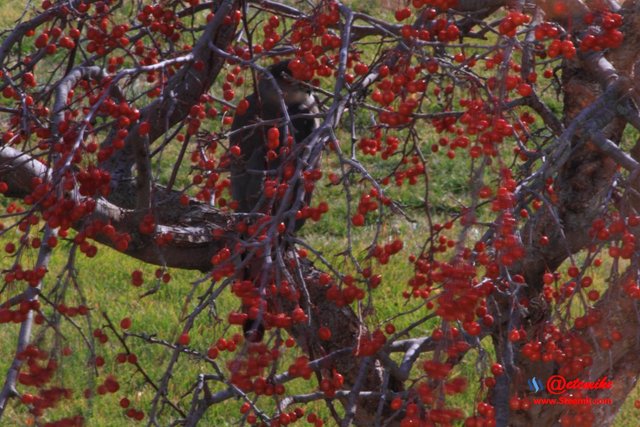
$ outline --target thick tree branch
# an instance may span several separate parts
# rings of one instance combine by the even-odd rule
[[[153,236],[141,236],[139,230],[139,211],[121,208],[102,198],[96,198],[93,212],[74,226],[78,230],[96,221],[106,224],[111,224],[120,233],[127,233],[134,237],[125,254],[152,264],[207,271],[212,267],[210,262],[211,256],[224,247],[231,247],[234,242],[234,225],[242,217],[221,213],[212,207],[194,203],[186,207],[178,203],[174,194],[170,194],[168,198],[159,202],[159,218],[168,222],[158,224]],[[30,193],[33,178],[37,177],[47,181],[50,175],[49,171],[45,165],[13,148],[4,146],[0,148],[0,178],[9,184],[8,195],[19,197]],[[155,242],[154,237],[168,234],[173,236],[172,242],[159,248]],[[106,235],[99,233],[93,237],[98,241],[115,249],[115,243]],[[85,199],[73,190],[69,196],[76,201]]]
[[[143,138],[148,137],[149,145],[166,133],[170,128],[186,118],[192,105],[197,102],[201,94],[208,90],[211,85],[216,79],[226,59],[219,56],[208,47],[212,44],[224,51],[232,40],[235,34],[235,25],[224,25],[225,18],[231,16],[238,7],[238,0],[224,0],[215,11],[215,17],[211,20],[193,48],[191,55],[192,62],[183,66],[169,81],[160,98],[142,109],[140,113],[139,123],[133,124],[125,140],[125,147],[117,152],[100,166],[111,173],[113,186],[117,186],[129,179],[136,157],[134,152],[136,147],[143,143]],[[138,130],[141,122],[148,122],[151,126],[148,135],[142,136]],[[111,136],[102,145],[109,146],[116,132],[112,132]]]

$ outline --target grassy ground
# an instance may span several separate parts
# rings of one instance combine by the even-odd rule
[[[186,299],[200,273],[173,270],[171,283],[161,285],[158,292],[141,299],[140,294],[156,285],[152,279],[155,268],[123,256],[105,247],[101,247],[96,258],[90,260],[82,256],[77,259],[78,283],[92,310],[92,328],[107,324],[101,313],[105,312],[116,325],[127,315],[133,320],[131,332],[151,334],[173,343],[179,334],[178,328]],[[106,345],[99,348],[98,353],[105,357],[107,364],[101,371],[105,373],[112,372],[121,380],[121,391],[88,401],[81,396],[81,390],[93,387],[86,352],[80,351],[61,358],[63,366],[59,379],[60,384],[77,391],[72,398],[51,413],[57,416],[84,414],[90,426],[119,426],[131,422],[117,404],[126,395],[136,408],[149,408],[154,391],[129,364],[120,365],[113,360],[122,347]],[[409,210],[417,220],[413,223],[396,218],[388,223],[393,232],[405,236],[406,253],[396,258],[382,269],[383,285],[375,291],[375,311],[369,320],[372,325],[382,324],[396,313],[408,307],[401,295],[412,272],[405,256],[417,250],[426,235],[426,225],[417,213]],[[307,223],[303,236],[328,259],[339,262],[338,251],[345,247],[344,222],[346,207],[343,197],[326,188],[318,195],[330,201],[333,209],[318,223]],[[463,192],[466,179],[463,162],[449,160],[443,156],[432,161],[434,187],[442,187],[433,192],[433,202],[441,213],[452,209]],[[145,345],[138,340],[129,338],[127,342],[150,377],[158,384],[170,357],[170,351],[164,347]],[[211,372],[211,366],[197,358],[181,357],[170,386],[170,393],[174,400],[186,392],[198,374]],[[192,333],[192,347],[202,353],[221,336],[231,336],[225,329],[224,322],[213,313],[200,318]],[[478,354],[475,350],[468,354],[457,372],[469,378],[471,386],[467,392],[454,398],[450,403],[469,408],[475,398]],[[238,408],[241,402],[233,401],[210,408],[201,425],[235,425],[240,419]],[[0,342],[8,343],[0,348],[0,372],[5,372],[12,353],[12,343],[17,332],[18,325],[0,327]],[[632,407],[638,392],[629,398],[614,426],[636,426],[637,410]],[[355,254],[363,253],[375,229],[372,225],[359,230],[353,240]],[[60,334],[65,345],[75,350],[84,348],[72,325],[65,323]],[[5,415],[6,425],[21,425],[25,418],[24,407],[13,403]],[[237,307],[236,299],[225,293],[216,301],[216,308],[223,319],[228,310]],[[130,271],[141,268],[147,281],[141,289],[130,285]],[[399,199],[411,204],[420,192],[404,189],[398,193]],[[66,262],[66,251],[59,251],[53,263],[52,271],[60,270]],[[305,386],[300,380],[288,384],[288,391],[304,391]],[[399,328],[416,318],[409,315],[396,323]],[[2,267],[10,266],[11,258],[5,257],[0,263]],[[604,288],[604,277],[595,276],[600,288]],[[430,326],[426,324],[420,330],[427,334]],[[44,287],[53,286],[51,277]],[[286,358],[290,360],[298,353],[293,353]],[[105,380],[102,373],[97,381]],[[82,325],[84,319],[75,318]]]
[[[26,2],[22,0],[0,0],[0,29],[11,28],[24,11]]]
[[[92,328],[105,325],[104,311],[117,326],[124,316],[131,317],[133,325],[129,331],[155,334],[159,338],[173,343],[179,334],[177,329],[186,298],[199,274],[186,271],[171,270],[173,280],[168,284],[163,284],[158,292],[142,299],[138,298],[145,290],[153,287],[153,283],[146,283],[141,289],[130,285],[130,272],[137,268],[143,268],[146,278],[152,278],[154,269],[102,246],[94,259],[78,258],[79,285],[86,297],[92,312]],[[120,365],[113,361],[121,346],[99,346],[98,353],[104,356],[108,364],[101,371],[114,373],[122,382],[122,392],[93,399],[90,407],[80,394],[83,389],[91,386],[91,369],[88,365],[87,354],[82,350],[62,358],[60,384],[78,391],[73,397],[53,412],[59,416],[83,413],[88,419],[88,425],[103,426],[118,426],[127,421],[118,405],[120,397],[128,397],[136,407],[148,408],[154,391],[129,364]],[[403,308],[404,302],[400,295],[409,276],[408,264],[403,256],[384,268],[384,281],[376,296],[386,303],[375,306],[379,309],[372,318],[372,323],[382,322]],[[170,357],[170,351],[163,347],[144,345],[138,340],[127,339],[127,343],[151,378],[158,382]],[[203,353],[221,336],[226,336],[224,323],[213,314],[202,316],[191,333],[193,347]],[[180,395],[176,391],[186,392],[198,373],[211,372],[206,363],[196,358],[181,357],[170,388],[172,396]],[[233,424],[229,421],[238,417],[238,402],[231,402],[222,406],[215,406],[208,412],[203,425],[221,425]],[[322,233],[314,233],[315,227],[310,224],[308,240],[323,251],[329,259],[336,258],[335,248],[345,247],[340,238]],[[6,372],[12,353],[12,345],[19,325],[4,325],[0,330],[0,341],[6,343],[0,350],[0,372]],[[64,323],[61,334],[64,345],[74,349],[84,348],[76,332],[68,323]],[[12,404],[5,416],[9,425],[20,425],[24,417],[24,406]],[[225,292],[216,302],[216,309],[223,315],[238,303]],[[53,263],[51,271],[59,270],[66,262],[64,251],[60,251]],[[356,252],[363,250],[369,231],[354,239]],[[318,223],[318,229],[330,229],[332,224]],[[0,265],[7,268],[12,259],[4,258]],[[302,390],[302,386],[294,381],[289,387]],[[45,283],[45,288],[52,287],[52,278]],[[84,322],[83,318],[75,318],[81,326]],[[329,217],[326,222],[340,221]]]

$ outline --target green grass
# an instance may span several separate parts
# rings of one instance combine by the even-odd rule
[[[0,9],[2,12],[0,15],[0,30],[2,30],[13,27],[24,11],[25,6],[25,2],[21,0],[0,0]]]
[[[171,271],[173,278],[169,284],[162,284],[159,291],[142,299],[139,295],[154,285],[148,281],[140,289],[130,285],[130,272],[141,267],[149,280],[155,268],[147,266],[105,247],[101,247],[94,260],[80,256],[77,261],[78,282],[90,305],[92,329],[106,324],[101,312],[106,312],[119,331],[119,320],[128,315],[134,321],[130,331],[155,335],[159,338],[173,343],[179,334],[178,326],[185,299],[191,288],[191,283],[201,275],[197,273],[175,270]],[[121,383],[122,391],[88,401],[82,397],[82,390],[91,386],[92,370],[88,365],[87,354],[77,333],[68,323],[63,321],[61,331],[63,346],[75,349],[73,354],[62,358],[56,383],[74,389],[74,396],[52,411],[47,419],[83,413],[90,426],[119,426],[127,421],[118,405],[119,398],[127,396],[137,408],[148,408],[154,392],[130,364],[117,364],[114,359],[122,349],[110,332],[108,345],[98,345],[97,352],[108,361],[98,377],[98,385],[105,377],[105,373],[113,372]],[[409,266],[405,258],[398,258],[384,269],[384,283],[375,293],[385,304],[379,306],[370,323],[380,324],[403,308],[403,301],[398,296],[408,277]],[[157,383],[171,357],[170,351],[164,347],[148,345],[134,338],[127,338],[127,343],[151,378]],[[197,359],[181,356],[169,390],[173,400],[186,392],[199,373],[212,371],[207,363]],[[226,336],[224,324],[214,316],[200,316],[191,333],[193,348],[203,353],[220,337]],[[203,420],[204,425],[231,425],[231,420],[239,417],[238,402],[233,401],[212,407]],[[345,243],[337,238],[324,238],[319,234],[313,234],[314,227],[309,225],[309,240],[326,253],[330,259],[337,255],[331,251]],[[11,425],[21,425],[25,416],[25,407],[13,402],[5,415],[5,421]],[[226,292],[216,301],[216,308],[223,318],[230,309],[237,308],[237,301]],[[19,325],[4,325],[0,330],[0,341],[13,344]],[[5,345],[0,352],[0,372],[6,372],[12,353],[12,345]],[[53,261],[51,271],[59,270],[65,262],[66,251],[60,250]],[[361,252],[368,233],[353,240],[357,252]],[[293,390],[304,390],[306,386],[298,380],[287,385]],[[53,275],[44,284],[45,290],[52,287]],[[6,268],[10,265],[11,259],[6,256],[1,264]],[[80,301],[65,300],[67,306],[77,305]],[[74,317],[79,325],[85,326],[85,319]],[[50,314],[52,310],[47,307],[44,312]],[[328,218],[328,222],[340,220]],[[398,327],[404,326],[401,322],[397,322]],[[29,390],[21,386],[21,391]]]
[[[105,247],[100,247],[97,257],[91,260],[79,255],[77,262],[79,286],[90,304],[92,328],[106,325],[101,313],[106,312],[117,327],[123,317],[130,316],[133,322],[130,332],[152,334],[159,338],[173,343],[180,332],[179,327],[186,297],[201,274],[187,271],[171,270],[172,282],[160,285],[159,291],[142,299],[140,295],[155,285],[153,278],[155,268],[121,255]],[[121,383],[121,391],[89,400],[82,398],[82,390],[92,387],[93,375],[82,343],[73,327],[67,322],[62,322],[61,335],[63,344],[75,350],[73,355],[61,358],[62,367],[56,377],[56,383],[74,389],[74,395],[48,414],[47,419],[83,413],[89,426],[119,426],[130,422],[118,405],[120,398],[127,396],[136,408],[149,409],[154,391],[130,364],[118,365],[114,358],[122,349],[109,331],[109,345],[99,347],[97,352],[108,361],[100,371],[97,382],[103,381],[107,373],[113,372]],[[384,241],[395,235],[404,236],[406,249],[378,271],[383,274],[383,283],[374,293],[374,310],[366,321],[371,327],[378,327],[399,312],[414,306],[417,302],[406,303],[401,294],[413,270],[407,260],[408,254],[417,252],[427,232],[427,224],[418,212],[409,210],[418,221],[411,223],[396,216],[385,222]],[[340,253],[346,246],[346,205],[344,197],[335,187],[320,186],[316,200],[325,199],[330,201],[331,211],[316,224],[309,220],[303,231],[303,237],[333,263],[344,266],[347,273],[352,268]],[[439,154],[430,161],[432,184],[431,203],[436,220],[441,220],[446,213],[456,209],[460,198],[464,199],[468,170],[464,158],[450,160]],[[200,316],[192,331],[192,347],[203,353],[219,338],[240,331],[237,326],[231,331],[225,330],[224,322],[227,312],[238,307],[237,300],[225,291],[215,303],[221,319],[208,315]],[[175,403],[188,391],[199,373],[211,373],[211,366],[203,360],[182,355],[176,367],[168,392]],[[165,347],[146,344],[130,336],[126,341],[150,377],[158,384],[172,352]],[[469,386],[465,393],[450,398],[450,404],[470,409],[477,396],[477,381],[480,371],[476,368],[477,351],[470,351],[455,372],[469,378]],[[238,409],[241,403],[233,400],[211,407],[202,420],[203,425],[234,425],[241,419]],[[373,236],[375,223],[355,230],[352,242],[354,254],[361,259]],[[410,207],[424,194],[422,188],[405,186],[399,189],[389,188],[390,193]],[[22,425],[26,415],[24,406],[12,402],[3,419],[10,425]],[[632,403],[639,396],[637,391],[627,400],[615,426],[628,426],[637,412]],[[14,343],[18,325],[4,325],[0,330],[0,342]],[[140,289],[130,285],[130,272],[138,268],[144,269],[145,283]],[[5,373],[13,351],[11,345],[4,345],[0,351],[0,371]],[[54,275],[67,262],[65,249],[56,252],[51,269]],[[307,384],[299,380],[286,385],[289,392],[310,391]],[[602,268],[594,272],[595,282],[600,289],[604,289],[606,270]],[[394,321],[398,329],[407,326],[417,315],[402,317]],[[417,328],[417,333],[428,334],[434,323],[428,322]],[[22,262],[28,266],[34,261],[35,252],[31,252]],[[11,265],[12,259],[6,256],[0,263],[4,269]],[[297,355],[297,351],[285,356],[284,367]],[[52,273],[45,284],[45,289],[51,289],[54,278]],[[325,161],[330,170],[335,160],[328,157]],[[78,305],[80,300],[66,300],[66,305]],[[75,321],[85,327],[85,320],[76,316]],[[326,415],[320,404],[311,405]],[[376,170],[376,161],[372,159],[372,170]],[[51,314],[51,309],[46,307],[45,312]],[[490,343],[485,343],[485,348],[490,349]]]
[[[185,301],[200,273],[176,270],[171,271],[171,283],[160,285],[158,292],[141,299],[140,295],[155,285],[154,275],[155,267],[146,265],[101,246],[98,255],[92,260],[80,255],[77,260],[78,283],[91,308],[92,328],[105,326],[102,312],[106,312],[119,331],[119,320],[128,315],[133,322],[130,332],[152,334],[160,339],[173,343],[178,335]],[[93,376],[87,360],[88,356],[77,333],[69,323],[63,321],[61,330],[62,344],[75,350],[72,355],[60,358],[62,367],[56,377],[56,383],[74,389],[74,396],[49,413],[48,419],[82,413],[87,419],[87,426],[118,426],[130,422],[118,405],[120,398],[127,396],[136,408],[149,408],[154,391],[130,364],[117,364],[114,357],[123,350],[109,331],[109,344],[98,347],[97,353],[105,357],[107,363],[100,371],[97,382],[103,381],[107,373],[114,373],[121,383],[121,391],[89,400],[82,398],[82,390],[92,387]],[[414,301],[407,305],[401,295],[412,270],[406,256],[418,250],[428,229],[424,219],[416,214],[417,222],[412,223],[393,217],[387,222],[385,238],[394,235],[405,236],[406,249],[378,271],[383,274],[383,283],[374,293],[374,311],[367,319],[369,326],[378,327],[399,312],[415,305]],[[331,201],[332,210],[317,223],[308,222],[303,231],[304,238],[331,261],[349,270],[349,265],[340,254],[347,242],[345,235],[346,200],[331,187],[321,186],[317,196]],[[455,198],[464,197],[465,168],[461,161],[452,161],[443,156],[433,159],[434,198],[441,200],[445,212],[456,208]],[[238,326],[229,331],[225,330],[224,321],[227,312],[238,307],[237,300],[226,291],[216,301],[216,309],[221,319],[212,314],[199,317],[191,333],[193,348],[203,353],[219,338],[239,331]],[[154,383],[158,383],[171,357],[171,351],[165,347],[146,344],[130,336],[126,341]],[[175,369],[168,392],[175,403],[187,392],[198,374],[211,372],[211,366],[203,360],[182,355]],[[455,372],[469,379],[469,386],[465,393],[450,398],[449,403],[469,409],[477,397],[477,380],[480,374],[476,366],[477,351],[468,353]],[[234,400],[210,408],[203,420],[203,425],[233,425],[240,420],[239,410],[240,402]],[[355,255],[361,259],[374,233],[374,224],[356,230],[352,242]],[[627,400],[615,426],[628,426],[637,412],[632,403],[639,396],[637,391]],[[8,425],[22,425],[26,416],[24,406],[13,402],[4,416]],[[13,343],[17,333],[18,325],[4,325],[0,330],[0,342]],[[402,201],[415,201],[416,189],[404,187],[400,189],[389,189]],[[4,345],[0,351],[0,371],[5,373],[12,354],[11,345]],[[140,289],[130,285],[130,272],[139,268],[144,271],[145,283]],[[57,250],[51,268],[52,273],[59,271],[66,262],[67,250]],[[593,272],[597,288],[605,289],[606,268],[601,268]],[[287,390],[293,392],[309,391],[308,386],[298,379],[287,385]],[[398,329],[408,325],[415,317],[405,316],[393,321]],[[428,335],[434,323],[429,322],[420,326],[416,332]],[[24,255],[23,264],[28,265],[34,261],[34,251]],[[54,274],[45,281],[45,289],[52,289]],[[1,264],[6,269],[13,259],[5,256]],[[298,353],[292,352],[285,357],[284,366]],[[66,300],[66,305],[78,305],[80,300]],[[75,321],[84,327],[86,320],[76,316]],[[311,406],[326,414],[321,404]],[[484,343],[491,355],[490,343]],[[51,314],[51,309],[46,307],[45,312]],[[208,284],[202,283],[199,290]]]

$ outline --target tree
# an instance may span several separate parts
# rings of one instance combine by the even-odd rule
[[[2,138],[0,157],[4,252],[0,323],[21,325],[0,397],[0,418],[14,398],[17,412],[49,425],[78,425],[83,413],[53,421],[49,413],[75,392],[56,382],[66,353],[80,350],[90,359],[93,385],[86,390],[87,400],[118,391],[128,374],[142,378],[154,396],[148,407],[135,408],[127,397],[120,400],[124,417],[154,424],[196,425],[211,407],[241,400],[238,417],[248,424],[412,425],[611,425],[640,373],[638,255],[640,150],[635,139],[640,125],[636,64],[640,50],[640,2],[607,0],[516,1],[492,0],[416,0],[394,11],[396,23],[330,0],[291,5],[270,0],[133,2],[44,0],[41,5],[29,5],[17,26],[3,33],[0,55]],[[229,164],[238,149],[228,143],[233,114],[241,114],[258,78],[269,78],[266,66],[287,57],[293,77],[312,87],[321,100],[320,126],[300,145],[276,138],[267,154],[282,166],[265,173],[264,198],[295,200],[268,213],[236,213],[229,197]],[[96,242],[157,268],[158,283],[170,281],[169,268],[200,270],[175,339],[131,331],[128,316],[116,324],[108,313],[95,313],[77,281],[78,257],[94,258]],[[217,314],[229,324],[207,349],[192,343],[201,322],[224,294],[238,297],[234,310]],[[343,220],[332,251],[320,250],[294,229],[295,220],[307,219],[303,232],[327,214]],[[168,349],[170,357],[159,378],[151,377],[131,349],[132,342]],[[546,393],[561,393],[564,398],[609,399],[605,405],[536,405],[539,381],[546,382]],[[185,389],[175,389],[172,381],[181,358],[204,366]],[[260,318],[268,330],[262,342],[245,342],[238,329],[250,317]],[[465,172],[464,187],[455,193],[455,203],[440,203],[453,167]],[[412,272],[406,285],[384,277],[386,266],[407,261]],[[128,373],[112,369],[102,356],[110,346],[120,349],[116,360],[132,363]],[[84,344],[70,350],[59,330],[71,325]],[[375,312],[392,299],[403,301],[390,320],[378,318]],[[48,269],[56,252],[68,258],[61,272]],[[286,129],[292,118],[285,115],[267,126]],[[141,270],[130,271],[134,287],[144,282]],[[295,380],[304,391],[290,391]],[[316,186],[310,206],[304,201]]]

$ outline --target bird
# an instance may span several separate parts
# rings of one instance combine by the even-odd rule
[[[247,213],[260,213],[272,215],[279,211],[288,212],[293,206],[300,187],[303,183],[301,177],[286,177],[284,171],[285,162],[293,162],[293,166],[297,166],[298,157],[302,151],[299,146],[319,125],[319,120],[316,116],[319,111],[316,99],[309,87],[293,77],[290,67],[291,61],[285,60],[268,67],[267,71],[274,79],[265,74],[258,77],[257,91],[246,97],[245,111],[236,111],[231,128],[230,145],[238,148],[230,163],[231,196],[237,204],[236,212]],[[260,315],[256,317],[254,309],[253,314],[243,323],[244,337],[251,342],[261,342],[265,329]],[[275,178],[277,182],[289,183],[294,180],[294,186],[287,199],[266,197],[265,182]],[[263,271],[263,259],[256,257],[244,267],[241,273],[243,280],[252,280],[259,295],[259,278]],[[283,147],[288,147],[291,140],[293,144],[287,152],[292,153],[294,157],[276,154]],[[292,228],[294,233],[304,225],[304,219],[296,219]],[[305,192],[303,202],[308,205],[311,200],[311,192]],[[277,143],[270,141],[270,137],[277,137]],[[249,307],[243,307],[243,311],[250,313]],[[286,116],[283,111],[283,105],[286,109]],[[284,120],[287,116],[291,121]]]
[[[278,92],[269,78],[264,75],[260,76],[257,85],[257,91],[246,97],[249,105],[242,114],[236,113],[231,128],[231,146],[238,146],[241,152],[231,160],[230,175],[232,199],[237,203],[236,212],[247,213],[275,213],[282,203],[293,204],[293,200],[280,200],[276,202],[267,198],[264,194],[266,177],[283,173],[280,169],[283,163],[281,156],[268,159],[268,132],[275,127],[279,133],[279,147],[287,146],[285,135],[292,135],[295,146],[305,140],[319,125],[319,120],[315,117],[298,117],[302,115],[313,115],[319,112],[316,100],[308,86],[293,78],[290,68],[291,61],[285,60],[268,67],[268,71],[273,77],[280,91]],[[291,123],[285,123],[282,108],[283,103],[286,108]],[[299,230],[305,221],[296,221],[294,231]],[[308,203],[311,195],[307,194],[304,201]],[[280,120],[276,127],[272,121]],[[299,154],[301,150],[293,150]]]

